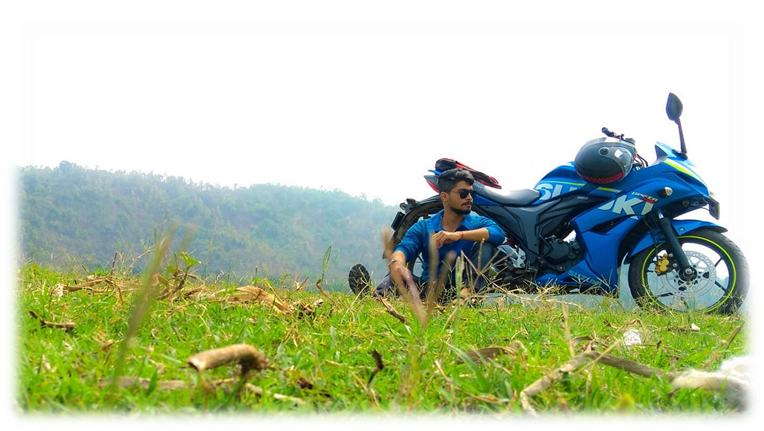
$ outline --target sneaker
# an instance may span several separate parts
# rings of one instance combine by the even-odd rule
[[[348,276],[348,280],[350,288],[353,292],[353,293],[357,295],[361,293],[368,292],[370,289],[370,277],[368,272],[365,267],[361,264],[357,264],[351,268]]]

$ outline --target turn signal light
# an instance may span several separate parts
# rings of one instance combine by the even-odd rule
[[[674,190],[669,187],[664,187],[664,188],[658,191],[658,195],[662,198],[666,198],[672,195],[673,191]]]

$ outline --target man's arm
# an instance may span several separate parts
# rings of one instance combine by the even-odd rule
[[[405,264],[410,260],[415,259],[418,254],[421,253],[421,246],[422,242],[421,235],[426,235],[426,229],[425,220],[420,220],[409,229],[391,255],[388,264],[392,280],[397,284],[404,283],[410,290],[414,291],[416,287],[410,271],[409,271]]]
[[[404,253],[397,249],[391,256],[388,265],[391,277],[396,285],[404,283],[410,290],[414,282],[410,271],[406,266],[406,258]]]
[[[505,237],[504,232],[502,229],[496,222],[489,218],[480,216],[478,225],[482,229],[475,229],[480,230],[484,229],[489,233],[485,241],[495,246],[498,246],[505,242]]]
[[[438,232],[433,235],[433,239],[435,242],[437,247],[439,248],[446,244],[452,243],[456,241],[463,240],[478,242],[489,240],[490,232],[485,227],[467,231],[458,231],[454,232],[442,231]]]
[[[505,239],[502,229],[491,219],[481,216],[477,228],[472,230],[466,231],[449,232],[445,231],[438,232],[432,236],[436,242],[436,246],[440,247],[446,244],[461,240],[465,240],[477,242],[485,241],[495,246],[501,245]]]
[[[461,239],[477,242],[486,241],[490,238],[490,232],[485,228],[479,228],[473,230],[457,232],[453,232],[456,234],[461,234]]]
[[[423,239],[423,235],[426,235],[426,220],[420,220],[408,229],[408,230],[395,248],[391,257],[396,255],[399,252],[404,256],[398,255],[404,265],[407,261],[415,259],[418,254],[422,252],[421,248],[424,243]]]
[[[405,253],[401,250],[397,250],[392,253],[392,254],[389,260],[388,266],[391,267],[395,264],[399,263],[405,266],[406,262],[407,262]]]

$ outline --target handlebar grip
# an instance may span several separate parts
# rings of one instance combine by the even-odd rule
[[[610,131],[607,127],[602,127],[601,132],[602,130],[602,133],[609,137],[613,138],[617,138],[635,145],[635,140],[632,138],[625,138],[623,134],[619,135],[618,135],[614,132]]]
[[[615,133],[611,131],[606,127],[602,127],[601,132],[602,130],[602,133],[609,137],[614,137],[615,135]]]

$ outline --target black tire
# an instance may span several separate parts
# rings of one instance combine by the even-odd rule
[[[642,251],[632,259],[629,270],[628,281],[632,296],[640,307],[649,307],[654,306],[665,310],[685,312],[689,311],[728,314],[735,313],[746,297],[750,280],[748,264],[740,249],[729,239],[719,232],[709,229],[699,229],[678,237],[680,244],[699,275],[693,282],[687,283],[681,281],[677,271],[673,268],[674,260],[669,258],[666,244],[659,244]]]

